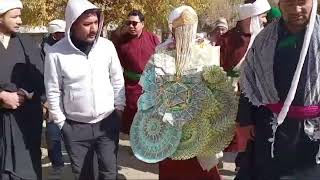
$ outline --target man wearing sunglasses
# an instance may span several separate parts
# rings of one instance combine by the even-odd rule
[[[125,86],[126,96],[126,106],[123,114],[122,123],[122,133],[129,134],[130,127],[137,109],[137,101],[141,94],[142,90],[139,84],[140,76],[143,71],[145,66],[149,59],[155,52],[155,47],[159,44],[159,40],[155,34],[148,32],[144,30],[144,16],[139,10],[134,10],[129,13],[124,27],[125,33],[122,38],[121,43],[116,46],[121,64],[124,69]]]

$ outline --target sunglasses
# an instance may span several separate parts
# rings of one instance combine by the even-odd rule
[[[124,23],[128,26],[133,25],[133,27],[136,27],[138,23],[139,23],[141,22],[131,21],[127,21]]]

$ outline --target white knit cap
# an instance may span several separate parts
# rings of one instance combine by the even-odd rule
[[[53,34],[51,33],[61,32],[65,32],[66,24],[67,23],[63,20],[57,19],[55,20],[54,20],[50,22],[49,21],[48,28],[48,33]]]
[[[213,26],[214,29],[218,27],[223,27],[227,29],[229,28],[228,25],[226,18],[221,17],[219,18],[218,19],[214,24],[214,28]]]
[[[253,3],[249,3],[241,5],[238,7],[238,11],[239,21],[246,19],[250,17],[253,17],[261,14],[266,12],[272,8],[267,0],[257,0]]]
[[[15,9],[22,9],[23,7],[22,2],[19,0],[0,0],[0,14],[3,14],[10,10]]]

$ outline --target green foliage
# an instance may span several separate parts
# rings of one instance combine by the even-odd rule
[[[156,28],[167,28],[167,17],[171,10],[178,6],[183,4],[190,5],[195,8],[198,14],[202,14],[210,5],[210,0],[89,0],[99,7],[103,9],[105,15],[105,19],[106,23],[112,23],[117,24],[123,21],[127,16],[130,11],[134,9],[138,9],[142,11],[145,15],[146,19],[146,25],[148,29],[153,30]],[[63,18],[64,14],[64,10],[66,5],[67,0],[24,0],[23,20],[25,25],[45,25],[51,20],[58,18]]]
[[[22,15],[23,21],[24,24],[29,25],[45,25],[50,21],[57,18],[63,18],[64,16],[64,11],[67,0],[54,0],[56,1],[48,0],[23,0],[24,7]]]
[[[200,18],[200,27],[205,27],[206,25],[210,25],[219,17],[226,17],[230,23],[231,27],[234,23],[236,18],[234,10],[235,6],[245,1],[243,0],[89,0],[104,10],[106,23],[120,24],[124,20],[129,12],[134,9],[139,9],[146,15],[146,25],[149,30],[155,30],[156,28],[165,29],[167,28],[167,15],[176,7],[183,4],[190,5],[195,8]],[[24,24],[29,25],[46,25],[51,20],[64,17],[64,11],[67,0],[22,0],[24,4],[23,17]],[[269,0],[271,4],[274,5],[273,0]],[[320,8],[318,8],[318,12],[320,12]]]
[[[212,26],[216,20],[220,17],[225,17],[228,21],[230,24],[230,26],[234,25],[234,24],[236,20],[235,7],[245,1],[243,0],[227,0],[229,1],[223,0],[212,0],[209,8],[207,8],[203,16],[202,15],[201,23],[202,21],[201,27],[205,29],[206,30],[212,28],[209,26]]]

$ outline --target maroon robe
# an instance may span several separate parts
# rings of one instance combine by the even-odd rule
[[[245,54],[246,52],[250,41],[251,35],[242,32],[241,33],[240,28],[238,23],[237,26],[229,31],[225,34],[223,35],[220,42],[221,50],[220,49],[221,57],[221,65],[226,72],[231,71],[236,67],[241,60]],[[233,140],[229,146],[229,147],[224,150],[226,151],[237,152],[241,152],[245,150],[247,143],[248,139],[250,138],[248,133],[246,133],[243,129],[238,126],[237,126],[234,139]]]
[[[140,37],[136,38],[124,37],[124,40],[119,43],[116,48],[117,48],[118,54],[121,64],[125,71],[134,72],[132,73],[140,74],[142,73],[147,63],[150,58],[155,52],[155,48],[159,43],[159,39],[153,34],[149,32],[143,31]],[[125,84],[126,100],[126,105],[123,116],[122,122],[122,126],[121,131],[124,133],[129,134],[130,128],[134,117],[137,110],[137,101],[142,93],[142,89],[139,84],[139,79],[133,79],[129,77],[124,73]]]
[[[251,36],[250,34],[247,34],[240,31],[239,25],[236,26],[236,27],[230,30],[225,34],[220,39],[219,45],[221,46],[221,65],[225,71],[229,71],[233,69],[240,61],[245,54],[249,44]]]
[[[221,176],[219,174],[217,167],[215,167],[208,172],[203,170],[202,169],[196,158],[192,158],[194,159],[184,160],[173,160],[167,159],[159,163],[159,180],[221,180]]]

